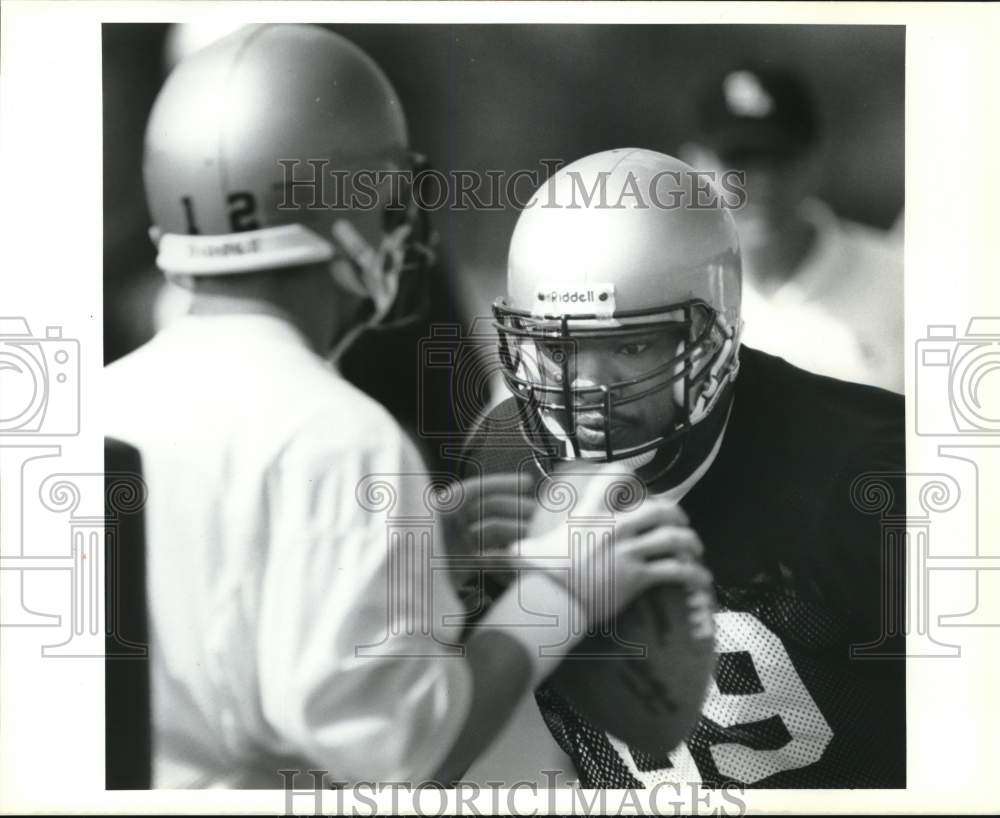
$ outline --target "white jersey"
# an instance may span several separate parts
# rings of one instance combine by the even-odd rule
[[[419,780],[435,771],[463,725],[471,696],[471,679],[464,661],[437,656],[420,632],[385,642],[390,615],[400,631],[400,607],[387,605],[391,552],[401,541],[389,539],[384,516],[366,508],[357,488],[366,475],[380,475],[382,490],[396,493],[397,509],[422,506],[423,495],[405,475],[422,475],[425,469],[415,449],[386,411],[335,373],[288,323],[264,315],[186,316],[106,371],[106,434],[137,446],[150,495],[146,507],[148,593],[152,658],[154,787],[283,787],[278,768],[326,769],[333,780]],[[462,610],[445,575],[431,585],[435,618]],[[358,656],[357,647],[383,644],[372,656]],[[436,635],[454,643],[459,633],[436,630]],[[429,580],[411,566],[413,582]]]
[[[747,345],[778,356],[803,369],[844,380],[873,385],[901,393],[904,387],[904,313],[902,252],[898,242],[876,230],[838,219],[827,206],[816,200],[808,200],[801,212],[815,230],[815,244],[794,275],[773,294],[763,296],[754,289],[752,275],[744,275],[742,314],[744,319],[743,340]]]

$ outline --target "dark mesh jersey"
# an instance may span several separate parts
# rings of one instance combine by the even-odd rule
[[[715,578],[719,606],[716,615],[717,669],[697,726],[681,746],[653,756],[633,750],[587,723],[562,697],[543,685],[537,693],[538,704],[552,734],[574,763],[583,787],[632,789],[666,781],[698,781],[713,787],[730,781],[747,786],[857,788],[905,787],[905,668],[901,627],[903,558],[896,535],[905,523],[903,399],[897,394],[805,373],[777,358],[743,347],[730,422],[715,463],[681,502],[705,546],[705,559]],[[488,414],[469,438],[463,456],[468,474],[514,470],[532,458],[514,431],[517,408],[509,400]]]

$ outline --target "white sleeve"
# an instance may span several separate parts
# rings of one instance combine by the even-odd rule
[[[446,643],[457,644],[460,628],[441,628],[442,617],[462,610],[446,573],[432,573],[419,534],[438,531],[424,504],[427,472],[411,442],[394,425],[378,424],[384,434],[345,445],[331,445],[328,418],[309,429],[302,431],[274,465],[267,498],[273,523],[258,612],[258,672],[263,715],[283,747],[324,768],[337,780],[424,780],[441,764],[462,727],[471,701],[471,676],[462,655]],[[392,521],[410,518],[402,537]],[[415,600],[421,617],[407,616]]]

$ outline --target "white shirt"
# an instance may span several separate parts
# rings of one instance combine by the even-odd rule
[[[849,381],[873,385],[901,393],[904,387],[904,331],[903,270],[899,243],[876,230],[838,219],[826,205],[814,199],[805,202],[802,213],[815,229],[814,245],[794,275],[772,295],[763,295],[754,288],[752,276],[744,275],[742,315],[745,323],[742,339],[747,345],[778,356],[803,369]]]
[[[421,632],[390,643],[396,656],[357,657],[355,647],[383,642],[387,631],[390,548],[385,515],[363,508],[356,492],[365,475],[378,474],[398,497],[397,509],[423,509],[423,494],[409,476],[425,474],[418,453],[385,410],[334,373],[289,324],[271,316],[186,316],[106,371],[106,433],[138,447],[150,495],[146,507],[148,592],[152,657],[154,787],[282,787],[277,768],[326,769],[333,780],[422,780],[440,764],[463,723],[472,691],[466,664],[453,658],[435,658]],[[433,583],[434,613],[462,610],[446,575]],[[457,642],[458,633],[436,633]]]

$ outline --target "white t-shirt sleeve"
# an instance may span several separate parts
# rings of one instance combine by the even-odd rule
[[[457,643],[461,629],[442,627],[443,618],[462,610],[445,573],[433,574],[428,556],[432,541],[441,547],[436,524],[425,504],[426,471],[412,443],[391,423],[358,423],[359,437],[346,443],[329,429],[328,415],[300,431],[272,466],[265,502],[270,506],[271,531],[267,565],[263,567],[257,635],[261,706],[265,720],[279,741],[275,751],[297,754],[324,769],[336,780],[421,780],[435,772],[464,724],[471,698],[471,678],[461,653],[447,645]]]

